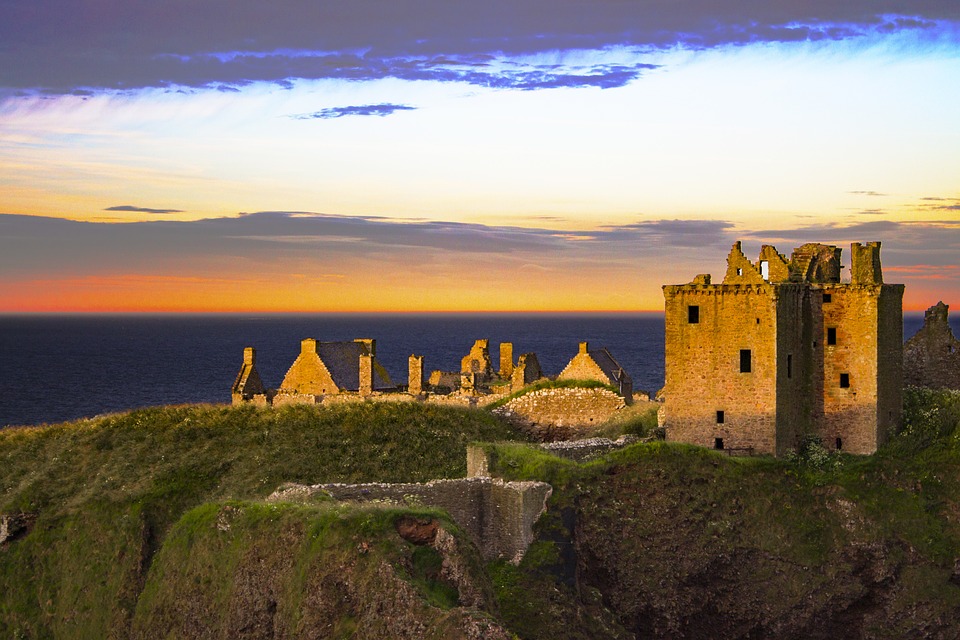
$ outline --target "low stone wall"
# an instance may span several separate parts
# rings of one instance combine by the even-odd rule
[[[615,440],[604,438],[589,438],[581,440],[543,443],[536,446],[556,456],[579,462],[584,462],[641,441],[636,435],[624,435]],[[467,478],[490,477],[490,457],[482,445],[467,445]]]
[[[625,406],[623,398],[608,389],[598,388],[574,388],[551,388],[534,391],[523,395],[494,410],[497,414],[522,426],[536,426],[551,429],[560,428],[564,431],[559,434],[561,438],[573,435],[566,432],[601,424]]]
[[[406,483],[390,484],[380,483],[354,484],[283,485],[269,497],[268,501],[303,501],[317,495],[331,496],[336,500],[362,502],[387,501],[410,505],[417,504],[445,509],[451,517],[473,540],[486,560],[502,558],[518,563],[534,538],[533,525],[546,507],[546,501],[552,492],[550,485],[542,482],[506,482],[496,479],[476,477],[460,479],[436,480],[425,483]]]

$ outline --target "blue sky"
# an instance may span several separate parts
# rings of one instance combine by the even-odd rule
[[[41,0],[0,5],[0,219],[3,310],[127,310],[656,309],[662,305],[659,285],[722,269],[731,241],[776,244],[782,253],[809,240],[837,243],[882,240],[887,280],[907,283],[907,306],[920,309],[941,299],[960,305],[960,117],[960,5],[954,2],[487,2],[70,2]],[[416,282],[436,293],[425,299]]]

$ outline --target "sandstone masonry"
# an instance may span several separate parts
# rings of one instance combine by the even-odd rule
[[[874,452],[900,418],[902,379],[902,285],[883,284],[879,254],[881,243],[852,244],[851,282],[841,282],[840,248],[813,243],[795,249],[789,261],[772,246],[765,245],[756,264],[745,258],[739,241],[731,248],[723,284],[712,284],[709,274],[700,274],[688,285],[664,285],[666,333],[665,340],[666,376],[661,421],[668,439],[717,448],[747,449],[779,455],[796,446],[801,435],[816,434],[828,447],[856,453]]]
[[[924,325],[904,346],[904,384],[924,387],[960,390],[960,343],[954,335],[948,321],[948,306],[941,301],[925,311]]]

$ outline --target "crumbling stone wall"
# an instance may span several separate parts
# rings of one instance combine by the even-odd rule
[[[271,501],[301,501],[317,495],[328,495],[338,500],[360,502],[387,501],[411,505],[419,504],[445,509],[451,517],[473,540],[486,560],[502,558],[518,564],[534,538],[533,525],[546,508],[546,502],[552,492],[550,485],[542,482],[508,482],[487,477],[436,480],[425,483],[323,484],[309,486],[292,484],[284,485],[267,499]]]
[[[923,327],[907,341],[903,348],[904,368],[904,382],[909,385],[943,389],[960,389],[960,344],[950,327],[948,315],[949,307],[941,301],[926,310]]]
[[[578,462],[584,462],[595,459],[607,453],[618,450],[641,441],[636,435],[624,435],[615,440],[597,437],[575,440],[541,443],[536,446],[556,456]],[[491,457],[483,445],[467,445],[467,478],[490,477]]]
[[[478,381],[482,382],[491,378],[493,374],[493,367],[489,352],[489,339],[477,339],[469,352],[461,361],[461,373],[472,373],[477,374]]]
[[[587,427],[600,425],[625,406],[624,399],[610,390],[601,388],[547,388],[526,393],[497,408],[494,412],[525,428],[532,428],[548,439],[564,438],[574,432]]]
[[[510,387],[512,391],[518,391],[524,387],[543,378],[544,376],[537,357],[534,353],[525,353],[520,356],[516,366],[512,371]]]

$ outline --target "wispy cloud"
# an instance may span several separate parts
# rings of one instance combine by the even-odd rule
[[[184,211],[177,209],[161,209],[142,207],[131,205],[118,205],[105,208],[104,211],[125,212],[132,212],[154,214],[162,214],[181,213]]]
[[[297,114],[289,117],[299,120],[322,119],[333,119],[348,116],[378,116],[383,117],[394,113],[398,111],[411,111],[416,109],[416,107],[400,104],[395,104],[383,103],[381,104],[336,107],[326,108],[313,113]]]
[[[873,197],[885,197],[889,194],[881,193],[876,191],[868,190],[857,190],[855,191],[848,191],[849,194],[857,195],[861,195]]]

